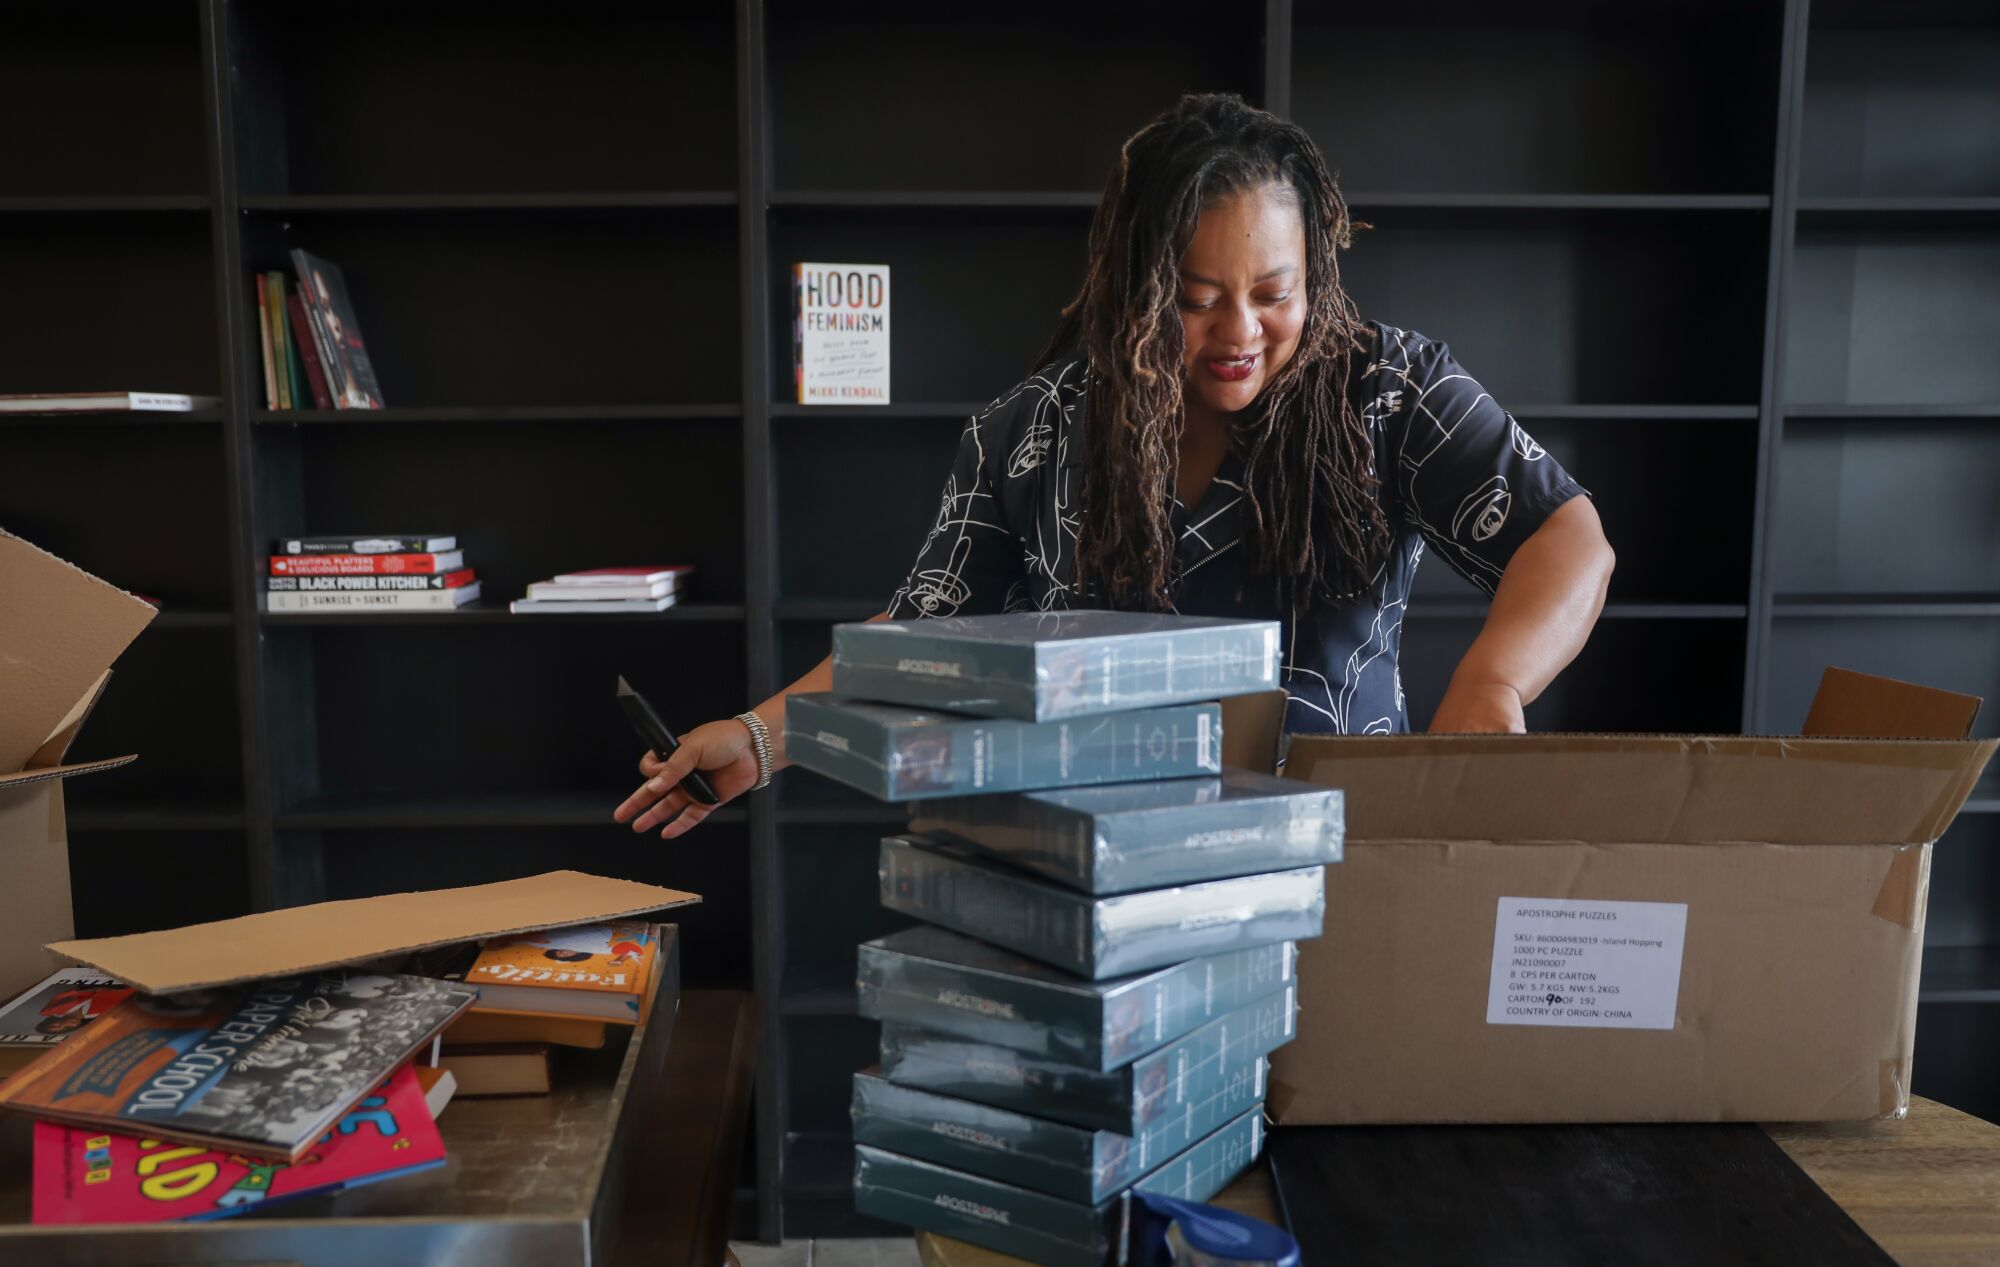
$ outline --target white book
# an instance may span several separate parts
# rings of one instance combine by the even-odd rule
[[[476,580],[464,586],[452,589],[411,591],[319,591],[271,593],[267,595],[270,611],[287,613],[311,611],[449,611],[473,601],[479,596],[482,583]]]
[[[609,599],[604,600],[562,601],[526,598],[510,602],[509,611],[515,614],[646,613],[664,610],[676,604],[676,596],[670,594],[654,598]]]
[[[664,581],[674,585],[693,569],[688,565],[674,565],[665,567],[611,567],[559,574],[552,578],[551,583],[566,586],[652,584]]]
[[[61,393],[0,395],[0,413],[137,412],[187,412],[214,407],[220,403],[218,397],[150,392],[106,392],[102,393]]]
[[[588,601],[600,601],[612,599],[651,599],[675,594],[677,588],[672,580],[647,584],[564,584],[553,581],[534,582],[527,587],[527,599],[563,602]]]
[[[877,264],[796,263],[793,267],[795,333],[794,360],[798,402],[804,404],[882,405],[890,403],[890,266]]]

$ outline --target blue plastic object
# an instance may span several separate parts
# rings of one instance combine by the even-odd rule
[[[1301,1251],[1293,1236],[1279,1227],[1221,1207],[1145,1193],[1136,1193],[1131,1261],[1134,1267],[1300,1267]]]

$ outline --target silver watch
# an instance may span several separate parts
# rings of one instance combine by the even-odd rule
[[[770,782],[773,774],[770,736],[766,723],[755,711],[747,711],[736,716],[750,732],[758,769],[758,780],[750,790],[754,791],[766,787]]]

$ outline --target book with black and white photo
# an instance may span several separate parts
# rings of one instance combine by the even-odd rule
[[[0,413],[185,412],[219,406],[219,397],[172,393],[131,391],[104,392],[25,393],[0,394]]]
[[[273,542],[272,553],[287,555],[312,554],[355,554],[434,553],[458,550],[457,536],[436,533],[338,534],[284,537]]]
[[[271,593],[292,592],[414,592],[457,589],[471,584],[477,579],[472,568],[460,568],[450,572],[422,574],[272,576],[267,578],[267,588]]]
[[[474,580],[455,589],[404,591],[316,591],[271,593],[267,595],[268,611],[284,613],[315,611],[451,611],[475,601],[480,596],[481,582]]]
[[[336,1121],[475,1001],[477,989],[427,978],[339,969],[228,988],[132,997],[0,1087],[0,1106],[53,1121],[191,1143],[284,1161],[295,1161]]]

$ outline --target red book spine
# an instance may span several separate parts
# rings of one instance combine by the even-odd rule
[[[269,555],[269,574],[274,576],[435,574],[438,570],[439,555],[428,553]]]
[[[314,405],[317,409],[330,409],[334,407],[318,352],[317,345],[310,327],[301,296],[295,292],[286,295],[287,313],[298,351],[309,379]]]

